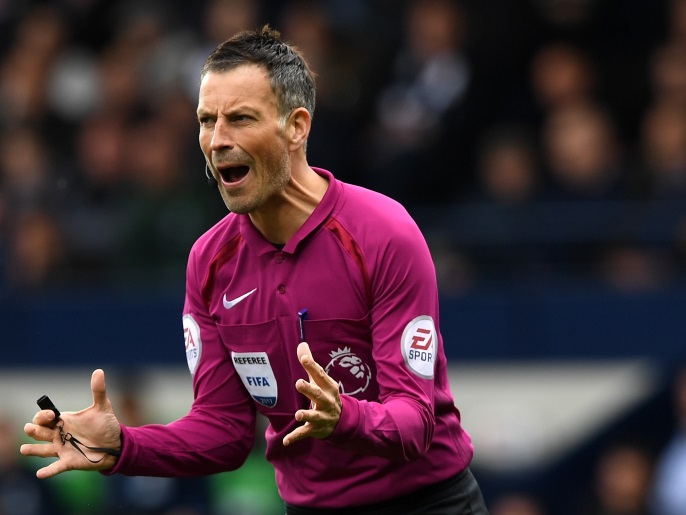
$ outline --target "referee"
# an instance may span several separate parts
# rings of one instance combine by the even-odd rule
[[[104,372],[96,369],[90,382],[95,403],[84,411],[61,413],[57,422],[53,410],[40,410],[24,431],[39,443],[22,445],[24,455],[60,458],[36,472],[42,479],[69,470],[99,470],[105,474],[164,476],[198,476],[239,469],[252,450],[257,412],[268,418],[266,457],[275,468],[276,480],[287,514],[347,513],[364,514],[487,514],[483,499],[469,466],[474,451],[451,393],[439,320],[439,307],[434,265],[422,234],[403,206],[378,193],[339,181],[330,171],[308,165],[306,147],[315,108],[315,79],[303,57],[269,27],[238,34],[218,47],[207,59],[202,70],[197,112],[200,145],[207,162],[206,173],[230,212],[196,241],[189,255],[182,320],[187,363],[193,378],[194,400],[187,415],[167,425],[125,426],[118,422],[106,393]]]

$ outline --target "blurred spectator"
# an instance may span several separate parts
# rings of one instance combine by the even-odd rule
[[[664,45],[653,52],[652,59],[650,66],[650,78],[651,82],[653,99],[663,101],[668,101],[673,105],[679,105],[682,109],[686,109],[686,45],[668,42]]]
[[[609,245],[608,249],[604,251],[598,259],[598,272],[602,281],[617,291],[626,293],[651,291],[662,287],[668,283],[674,272],[674,262],[666,249],[652,248],[634,243],[625,243],[623,244]]]
[[[310,162],[333,172],[339,179],[350,182],[359,183],[361,179],[351,146],[356,128],[359,124],[359,113],[362,90],[361,78],[363,66],[362,54],[344,39],[341,31],[335,31],[324,5],[320,2],[302,1],[291,2],[282,10],[280,27],[283,36],[303,53],[310,67],[316,73],[317,89],[317,103],[313,122],[316,127],[315,133],[309,138],[307,150]]]
[[[52,65],[66,36],[64,23],[57,9],[49,5],[42,5],[31,8],[18,25],[9,51],[0,64],[0,127],[19,123],[42,121],[45,115],[47,79]]]
[[[38,290],[47,286],[58,284],[64,280],[64,250],[60,228],[50,215],[45,212],[37,210],[21,214],[13,220],[9,243],[9,254],[7,258],[6,272],[8,286],[19,291],[27,291]]]
[[[19,453],[20,440],[16,428],[20,427],[14,421],[4,416],[0,416],[0,515],[43,515],[50,514],[59,515],[64,513],[47,483],[36,478],[34,470],[26,467],[27,461]]]
[[[180,60],[184,78],[184,88],[191,99],[197,100],[200,78],[200,74],[204,60],[219,44],[242,30],[251,29],[262,23],[261,16],[262,2],[258,0],[208,0],[202,8],[200,28],[194,39],[194,43],[187,55]]]
[[[70,131],[76,130],[74,124],[80,123],[97,108],[101,98],[100,81],[97,58],[93,51],[87,48],[71,46],[63,50],[56,59],[48,79],[46,95],[46,101],[50,110],[56,118],[68,125]]]
[[[258,25],[261,12],[261,2],[253,0],[209,0],[205,6],[203,22],[204,34],[207,41],[211,46],[210,50],[240,31],[254,28]]]
[[[686,366],[683,366],[676,374],[673,381],[673,405],[677,425],[673,436],[671,440],[658,458],[653,488],[652,507],[655,515],[683,515],[686,505]]]
[[[522,205],[536,200],[538,193],[540,177],[540,173],[537,153],[533,139],[525,128],[514,126],[501,126],[495,128],[482,139],[476,162],[478,189],[474,199],[487,201],[506,206]]]
[[[686,199],[686,106],[664,99],[655,104],[645,113],[641,133],[641,144],[642,180],[646,182],[646,191],[650,193],[653,198],[664,199]]]
[[[369,186],[384,192],[409,205],[430,200],[436,202],[456,199],[458,186],[468,175],[465,169],[464,155],[467,151],[469,130],[465,122],[467,97],[471,81],[471,67],[465,51],[468,24],[465,12],[459,3],[448,0],[413,0],[407,6],[402,43],[395,57],[394,68],[386,88],[379,94],[373,126],[368,167],[364,180]]]
[[[30,126],[23,125],[14,127],[0,133],[0,187],[4,190],[8,209],[12,213],[19,213],[37,208],[55,207],[62,193],[60,187],[65,185],[59,183],[59,176],[51,166],[52,162],[46,142],[41,136],[36,129]]]
[[[437,282],[440,293],[448,295],[458,295],[463,294],[468,291],[474,284],[477,279],[477,273],[471,258],[467,252],[457,249],[449,242],[439,236],[434,236],[427,232],[427,241],[431,250],[434,263],[436,270]]]
[[[439,126],[441,116],[462,99],[467,91],[470,79],[469,64],[463,52],[465,43],[467,23],[462,10],[456,3],[444,0],[416,0],[409,4],[406,15],[405,38],[396,58],[394,78],[379,99],[378,114],[380,125],[393,139],[388,146],[397,145],[396,151],[407,146],[411,147],[420,146]]]
[[[587,222],[596,223],[608,202],[624,201],[632,194],[630,176],[624,168],[623,149],[608,114],[599,107],[584,104],[559,107],[550,112],[544,128],[542,137],[545,184],[541,196],[544,200],[556,202],[549,215],[560,220],[559,226],[571,236],[579,225],[583,214]],[[585,277],[592,270],[605,245],[604,239],[613,240],[616,236],[613,231],[623,230],[621,226],[608,227],[603,237],[562,238],[551,252],[551,258],[555,264],[556,273],[566,276]]]
[[[0,133],[0,196],[3,200],[4,222],[0,226],[5,232],[4,282],[11,288],[34,290],[57,283],[64,279],[66,251],[59,214],[65,205],[66,179],[54,167],[46,143],[37,130],[30,126],[22,125]]]
[[[123,239],[120,212],[122,199],[126,194],[125,147],[128,125],[122,117],[96,112],[81,122],[75,137],[75,149],[72,164],[72,181],[68,193],[68,205],[63,214],[65,243],[68,249],[70,267],[74,272],[73,278],[78,281],[107,280],[108,273],[115,265],[116,252]]]
[[[557,201],[582,200],[609,201],[628,198],[630,193],[628,177],[623,167],[623,149],[609,115],[601,108],[586,104],[579,105],[575,104],[558,108],[550,112],[546,121],[542,138],[544,163],[547,169],[549,183],[546,195],[548,199]]]
[[[648,494],[652,479],[653,468],[652,455],[640,445],[632,443],[616,443],[605,449],[601,454],[596,464],[594,480],[594,490],[589,501],[578,510],[578,515],[649,515],[648,502]]]
[[[139,106],[142,85],[139,80],[139,70],[138,65],[141,59],[138,50],[144,50],[137,47],[136,43],[132,41],[127,45],[122,43],[108,47],[100,57],[99,63],[100,89],[100,109],[106,112],[115,113],[119,116],[133,116]]]
[[[586,0],[537,0],[534,4],[536,5],[542,17],[547,25],[559,32],[568,33],[573,33],[578,32],[589,25],[597,7],[596,3]]]
[[[125,143],[128,126],[123,117],[102,113],[97,113],[84,120],[77,135],[75,160],[80,180],[80,187],[88,197],[92,197],[93,203],[106,201],[108,196],[116,194],[121,184],[125,179],[124,161],[125,153]]]
[[[512,492],[501,495],[494,500],[489,508],[490,515],[544,515],[548,512],[544,508],[541,502],[536,496],[523,492]]]
[[[531,67],[531,79],[532,91],[539,108],[546,110],[591,103],[596,101],[596,73],[588,56],[579,48],[567,43],[551,43],[540,48],[534,57]]]
[[[122,202],[122,238],[116,257],[116,267],[130,280],[140,276],[148,283],[174,283],[182,280],[189,250],[197,237],[226,213],[219,197],[207,189],[200,158],[196,170],[186,168],[184,148],[179,146],[175,137],[175,129],[154,113],[138,121],[128,129],[125,144],[127,178],[130,188]]]
[[[646,227],[670,227],[662,221],[651,221],[646,217],[640,218],[628,202],[649,198],[652,192],[663,198],[676,195],[679,189],[668,183],[679,175],[678,167],[669,171],[680,159],[681,149],[677,149],[680,128],[671,114],[671,126],[657,118],[646,124],[644,157],[629,165],[626,151],[607,112],[595,106],[579,105],[557,110],[551,114],[544,128],[543,142],[547,176],[546,199],[561,202],[557,208],[559,219],[566,220],[570,236],[577,225],[568,215],[575,212],[571,208],[576,204],[576,219],[581,220],[581,215],[588,216],[587,221],[604,228],[598,232],[586,231],[584,237],[577,239],[570,237],[557,248],[555,258],[558,272],[579,274],[592,278],[596,273],[603,283],[619,291],[629,292],[652,290],[665,286],[673,276],[675,263],[672,251],[671,234],[661,240],[655,237],[655,231],[648,232]]]
[[[501,125],[494,128],[483,137],[477,152],[476,163],[476,185],[473,192],[463,204],[465,210],[464,221],[476,227],[482,236],[472,236],[472,248],[468,250],[480,280],[499,282],[511,278],[525,279],[543,275],[542,270],[548,260],[544,246],[525,235],[525,227],[532,222],[532,214],[540,195],[541,181],[541,170],[534,139],[525,127],[514,125]]]
[[[686,45],[686,0],[668,0],[668,24],[667,35],[670,40],[679,45]]]

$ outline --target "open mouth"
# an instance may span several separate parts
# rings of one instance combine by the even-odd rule
[[[218,169],[223,181],[229,184],[233,183],[238,182],[246,176],[249,172],[249,167],[245,165],[233,165]]]

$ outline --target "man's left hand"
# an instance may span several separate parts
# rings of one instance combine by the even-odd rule
[[[310,409],[300,409],[295,414],[295,419],[303,424],[283,438],[284,447],[304,438],[311,438],[324,439],[331,435],[336,427],[340,417],[342,406],[338,385],[313,358],[307,342],[301,342],[297,349],[298,359],[308,374],[309,380],[300,379],[296,382],[295,386],[298,391],[310,399],[311,403]]]

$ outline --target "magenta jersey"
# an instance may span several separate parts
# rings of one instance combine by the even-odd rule
[[[256,410],[268,418],[266,458],[274,465],[279,493],[288,504],[313,508],[340,508],[379,502],[440,481],[466,469],[474,452],[469,436],[461,426],[448,381],[446,360],[439,328],[439,305],[434,266],[427,245],[416,224],[400,204],[378,193],[338,181],[326,170],[314,169],[329,181],[328,191],[311,216],[281,250],[264,239],[246,215],[229,214],[198,240],[190,253],[183,321],[187,360],[193,377],[194,401],[189,414],[171,424],[122,429],[123,453],[112,473],[167,476],[203,475],[240,468],[253,446]],[[294,389],[296,380],[308,377],[297,358],[296,349],[302,338],[309,343],[314,359],[338,382],[342,397],[341,418],[333,434],[325,440],[306,439],[284,447],[281,439],[300,424],[293,419],[296,410],[309,407],[309,400]]]

